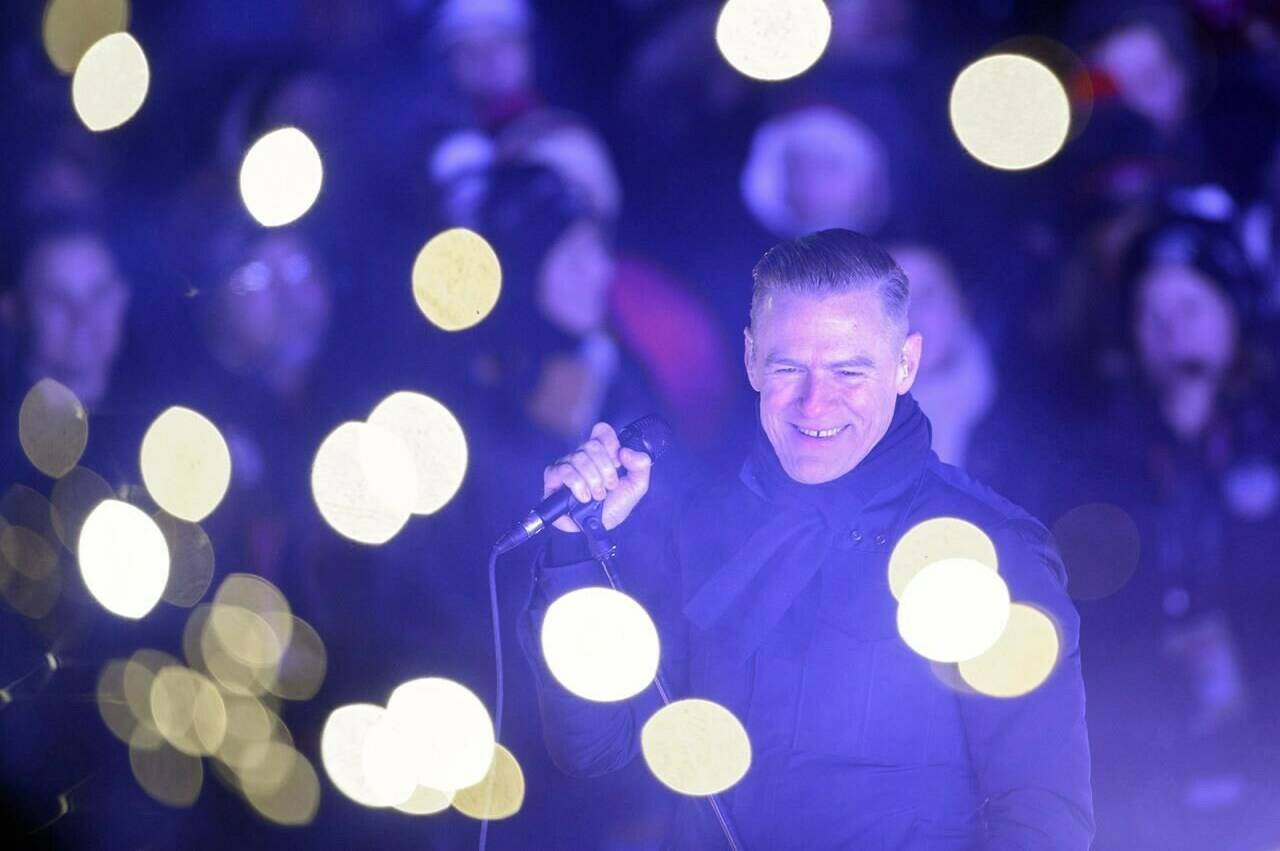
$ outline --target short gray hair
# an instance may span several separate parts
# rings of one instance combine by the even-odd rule
[[[782,292],[821,296],[874,289],[879,292],[886,316],[905,333],[909,304],[909,283],[906,275],[887,251],[867,236],[847,229],[827,229],[779,243],[767,251],[753,269],[753,288],[750,312],[752,328],[772,295]]]

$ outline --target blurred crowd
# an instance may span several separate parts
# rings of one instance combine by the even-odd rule
[[[221,573],[245,570],[271,579],[325,640],[329,673],[316,699],[288,711],[300,749],[314,753],[327,709],[349,701],[381,702],[399,681],[429,673],[452,677],[494,702],[484,561],[490,543],[540,496],[542,470],[602,419],[620,425],[651,411],[665,415],[681,441],[623,546],[656,549],[664,509],[690,480],[739,463],[753,428],[753,399],[739,363],[753,263],[775,241],[825,227],[849,227],[882,239],[911,279],[911,325],[926,338],[916,397],[932,422],[934,451],[1035,513],[1059,538],[1080,612],[1100,849],[1269,849],[1280,843],[1280,374],[1280,15],[1268,0],[1079,0],[1070,3],[830,0],[834,34],[819,64],[793,81],[767,85],[740,76],[715,52],[716,3],[646,0],[555,3],[526,0],[283,0],[279,2],[137,4],[130,26],[151,57],[153,86],[141,114],[117,131],[95,135],[81,127],[39,42],[39,3],[9,12],[0,47],[5,82],[0,300],[1,483],[50,489],[19,449],[16,412],[31,384],[49,376],[74,391],[89,413],[88,466],[116,490],[137,485],[141,433],[164,407],[184,403],[210,417],[229,440],[234,470],[229,496],[206,524]],[[171,810],[144,797],[87,696],[104,659],[148,644],[175,652],[183,613],[163,610],[132,624],[98,611],[70,572],[58,598],[39,602],[11,593],[0,615],[0,686],[26,676],[51,649],[68,662],[0,703],[0,830],[38,846],[77,847],[103,833],[114,847],[400,846],[471,847],[477,824],[454,812],[422,820],[358,807],[327,787],[314,824],[289,830],[254,820],[231,794],[210,782],[193,810]],[[399,388],[423,391],[451,407],[467,434],[471,466],[450,505],[377,549],[344,541],[320,520],[309,493],[309,466],[323,435]],[[499,592],[507,649],[507,741],[529,781],[524,811],[489,830],[491,848],[654,848],[669,797],[639,764],[609,779],[570,778],[554,769],[541,744],[531,677],[511,636],[531,583],[526,552],[500,566]],[[967,156],[948,125],[948,89],[965,64],[998,47],[1030,51],[1063,75],[1073,99],[1073,134],[1058,157],[1032,172],[997,172]],[[448,333],[429,325],[413,304],[409,270],[426,239],[453,225],[483,233],[503,262],[503,293],[493,314],[471,331]],[[326,179],[317,205],[296,224],[267,230],[252,221],[236,194],[239,158],[258,135],[285,124],[303,128],[322,153]]]

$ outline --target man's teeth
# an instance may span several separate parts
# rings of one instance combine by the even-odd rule
[[[826,438],[831,437],[837,434],[845,428],[843,425],[835,428],[823,430],[811,430],[796,426],[797,429],[803,434],[810,437]]]

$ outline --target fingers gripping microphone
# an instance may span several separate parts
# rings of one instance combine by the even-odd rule
[[[548,496],[521,521],[502,537],[495,546],[497,552],[504,553],[531,539],[559,518],[566,515],[579,503],[567,487],[562,487]],[[672,442],[672,431],[665,421],[655,415],[647,415],[624,427],[618,436],[622,447],[645,453],[655,462],[666,452]],[[620,475],[625,476],[627,471],[621,470]]]

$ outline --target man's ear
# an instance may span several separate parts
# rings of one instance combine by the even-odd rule
[[[760,392],[760,385],[759,378],[755,364],[755,341],[750,327],[744,328],[744,364],[750,385],[756,392]]]
[[[918,331],[907,335],[902,346],[896,376],[896,388],[898,395],[906,394],[913,385],[918,373],[923,344],[922,336]]]

